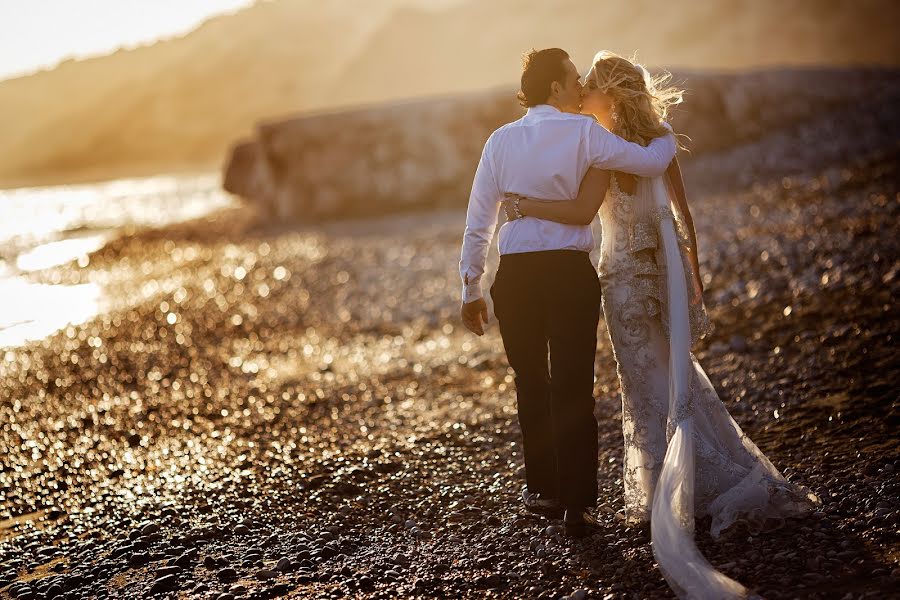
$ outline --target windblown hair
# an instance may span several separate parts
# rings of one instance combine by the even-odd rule
[[[564,50],[557,48],[533,50],[523,56],[523,69],[521,77],[521,88],[517,95],[520,104],[524,107],[531,107],[546,103],[551,94],[551,86],[554,81],[563,83],[566,73],[562,62],[570,57]]]
[[[682,102],[683,90],[670,85],[671,74],[666,72],[654,77],[642,66],[608,51],[601,51],[595,56],[593,69],[599,89],[611,96],[618,118],[614,127],[614,133],[627,140],[646,146],[655,138],[668,134],[669,130],[663,126],[672,107]]]

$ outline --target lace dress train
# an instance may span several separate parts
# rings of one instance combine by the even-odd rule
[[[635,194],[624,194],[613,176],[608,196],[600,211],[602,232],[600,275],[603,288],[603,308],[621,385],[625,450],[623,473],[626,519],[631,522],[650,522],[654,554],[670,586],[681,598],[745,598],[751,594],[742,585],[715,570],[698,551],[693,539],[694,516],[711,516],[711,536],[715,537],[739,519],[753,528],[808,510],[820,502],[808,488],[787,481],[734,421],[689,347],[709,330],[709,321],[698,293],[690,294],[692,277],[685,232],[662,179],[639,179]]]

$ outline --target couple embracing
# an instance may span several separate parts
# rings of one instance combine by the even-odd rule
[[[590,512],[597,502],[598,432],[593,393],[598,321],[603,310],[618,370],[623,406],[625,515],[628,523],[650,528],[654,556],[671,587],[682,598],[744,598],[751,595],[742,585],[713,569],[694,544],[694,516],[710,516],[713,537],[737,521],[766,526],[819,504],[819,499],[806,487],[788,482],[734,422],[691,350],[692,344],[707,332],[709,322],[703,302],[696,238],[676,154],[677,142],[666,120],[668,108],[681,101],[681,92],[630,61],[605,51],[597,55],[583,82],[566,51],[554,48],[531,52],[525,57],[519,100],[528,111],[521,119],[498,128],[487,141],[476,171],[469,203],[460,266],[463,281],[462,318],[467,328],[480,336],[489,317],[480,282],[501,206],[508,220],[499,229],[500,265],[490,291],[508,361],[515,373],[518,418],[522,432],[526,479],[521,498],[527,510],[562,519],[566,533],[574,538],[589,535],[602,527]],[[599,211],[602,231],[599,272],[588,257],[595,245],[590,224]]]

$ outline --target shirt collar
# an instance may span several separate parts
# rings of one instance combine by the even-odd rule
[[[564,114],[559,109],[547,104],[542,104],[534,106],[528,108],[526,115],[532,118],[550,115],[555,115]]]

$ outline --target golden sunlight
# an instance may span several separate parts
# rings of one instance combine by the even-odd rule
[[[48,598],[527,598],[880,598],[900,583],[900,352],[900,45],[898,0],[835,1],[687,0],[0,0],[0,600]]]
[[[55,66],[61,61],[71,58],[78,59],[110,53],[120,48],[130,48],[154,42],[160,39],[185,34],[207,19],[218,14],[236,11],[252,4],[254,0],[158,0],[139,2],[123,2],[119,0],[81,0],[74,2],[63,0],[15,0],[0,3],[0,80]]]

